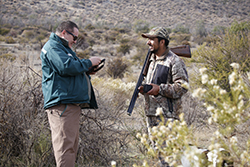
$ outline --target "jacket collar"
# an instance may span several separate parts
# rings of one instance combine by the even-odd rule
[[[50,39],[55,40],[65,46],[65,47],[69,47],[68,42],[66,39],[60,37],[53,32],[52,32],[50,36]]]
[[[167,56],[169,52],[169,48],[167,48],[163,54],[159,57],[157,57],[154,53],[151,57],[151,60],[164,60]]]

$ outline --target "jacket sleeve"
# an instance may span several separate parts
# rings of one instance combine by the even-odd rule
[[[87,72],[92,65],[91,61],[88,59],[80,59],[73,56],[75,55],[68,54],[61,49],[56,47],[55,47],[48,49],[48,50],[44,56],[46,56],[44,58],[46,59],[47,63],[53,71],[57,72],[59,75],[64,76],[73,76],[81,74],[84,72]]]
[[[183,85],[188,85],[188,76],[186,68],[184,63],[181,59],[177,59],[172,65],[171,68],[169,76],[170,76],[170,79],[167,80],[170,81],[166,84],[161,84],[159,94],[166,97],[175,99],[179,98],[188,91],[186,86],[185,89]]]

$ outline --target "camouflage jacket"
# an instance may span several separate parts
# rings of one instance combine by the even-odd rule
[[[148,71],[147,75],[144,81],[144,83],[148,84],[152,83],[156,84],[160,86],[160,90],[158,95],[156,96],[144,94],[145,100],[145,112],[146,116],[156,116],[156,109],[160,107],[163,109],[164,115],[165,117],[178,119],[178,117],[181,111],[182,106],[181,105],[181,101],[182,95],[188,91],[186,86],[184,89],[183,84],[188,86],[188,76],[185,64],[181,58],[168,49],[167,49],[161,57],[157,57],[153,54],[152,54]]]

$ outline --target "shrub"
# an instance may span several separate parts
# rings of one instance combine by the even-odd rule
[[[125,55],[127,52],[129,54],[130,53],[131,45],[128,43],[121,43],[119,47],[117,49],[118,54],[119,52]]]
[[[185,26],[181,24],[178,24],[178,26],[177,24],[173,30],[172,28],[172,32],[176,33],[189,34],[189,28],[188,28]]]
[[[237,34],[232,33],[228,30],[225,35],[220,41],[215,43],[211,43],[210,47],[207,47],[205,43],[199,48],[195,51],[193,53],[193,57],[195,61],[195,62],[204,64],[204,65],[208,70],[208,74],[209,78],[217,78],[218,80],[218,84],[223,88],[227,90],[229,90],[230,87],[229,82],[226,76],[227,75],[233,70],[230,68],[230,64],[234,62],[240,64],[241,70],[244,71],[248,70],[250,65],[250,63],[249,65],[250,59],[248,55],[250,54],[249,49],[250,47],[249,34],[247,34],[243,36],[239,36],[237,32]]]
[[[91,24],[89,24],[85,26],[85,29],[88,30],[94,30],[96,28]]]
[[[115,78],[123,78],[124,74],[126,71],[129,65],[128,64],[127,60],[122,58],[123,57],[117,57],[113,59],[109,62],[108,61],[107,68],[107,73],[110,77]]]
[[[191,34],[184,34],[178,33],[176,34],[172,34],[170,37],[170,42],[176,41],[175,42],[178,44],[176,45],[180,45],[184,43],[187,43],[187,41],[190,41]]]
[[[143,38],[139,39],[141,40],[137,40],[133,42],[135,47],[136,47],[136,53],[132,58],[133,61],[132,62],[133,64],[142,66],[145,60],[146,56],[148,52],[148,45],[146,44],[146,40]]]
[[[99,108],[96,112],[90,111],[84,113],[85,124],[83,121],[82,129],[81,131],[87,133],[83,133],[82,137],[84,147],[82,147],[83,158],[87,158],[88,162],[105,162],[102,164],[92,166],[110,166],[111,161],[116,161],[118,166],[131,166],[135,162],[136,158],[139,153],[137,149],[134,149],[141,146],[137,140],[135,141],[133,136],[135,132],[141,131],[141,122],[142,120],[138,113],[140,109],[140,104],[143,102],[137,104],[137,110],[131,117],[127,116],[125,111],[127,108],[135,86],[135,82],[129,82],[127,83],[120,79],[106,78],[99,77],[93,76],[92,81],[94,87],[98,93],[97,99],[98,99]],[[87,121],[89,123],[86,125]]]
[[[5,35],[9,33],[10,31],[10,29],[4,28],[0,28],[0,35]]]
[[[205,27],[206,27],[205,24],[205,22],[201,20],[196,22],[194,35],[200,37],[206,37],[208,35],[207,31]]]
[[[236,21],[234,21],[229,29],[228,29],[230,33],[234,34],[243,35],[247,35],[249,33],[250,29],[250,22],[243,22],[239,23]]]
[[[233,67],[233,71],[228,75],[228,79],[230,87],[230,89],[226,90],[222,88],[217,84],[217,79],[215,78],[207,81],[207,72],[206,68],[199,69],[201,73],[202,83],[205,85],[206,89],[201,89],[199,88],[194,91],[194,96],[205,100],[204,104],[211,115],[207,122],[216,126],[217,130],[214,134],[213,138],[211,138],[210,150],[218,150],[218,146],[223,148],[230,153],[229,157],[223,157],[223,155],[218,154],[218,157],[220,164],[222,159],[228,159],[234,162],[234,166],[249,166],[250,159],[249,158],[250,153],[248,149],[250,145],[249,135],[241,135],[242,131],[247,132],[250,130],[245,126],[249,123],[249,112],[250,102],[249,104],[250,93],[249,84],[247,87],[246,83],[242,77],[242,74],[245,74],[249,77],[245,80],[249,83],[250,79],[250,72],[244,72],[240,70],[240,65],[236,63],[233,63],[229,66]]]
[[[113,29],[108,31],[107,32],[104,36],[105,41],[107,42],[111,41],[112,43],[115,42],[119,35],[119,31],[115,30],[117,29]]]
[[[0,122],[1,134],[0,139],[1,143],[0,152],[0,166],[43,166],[49,163],[51,166],[53,163],[53,155],[51,147],[51,143],[49,139],[50,133],[48,129],[44,125],[48,126],[46,120],[45,114],[42,110],[43,100],[41,89],[41,84],[37,80],[38,76],[27,68],[21,68],[8,63],[3,64],[5,65],[0,66],[1,70],[0,81],[0,90],[1,94],[0,99],[1,103],[0,104],[1,108],[0,113]]]
[[[87,49],[82,52],[76,52],[76,55],[81,59],[87,59],[91,56],[88,55],[90,55],[90,51],[91,50]]]
[[[41,76],[26,66],[13,66],[15,64],[5,63],[0,66],[0,120],[0,132],[1,130],[0,140],[1,144],[0,149],[0,166],[18,166],[22,167],[31,166],[46,166],[50,167],[55,166],[55,162],[53,152],[49,127],[46,113],[43,108],[43,97],[41,87]],[[123,166],[131,166],[135,159],[134,157],[135,153],[131,148],[134,142],[130,136],[130,132],[126,126],[133,127],[131,121],[126,125],[124,119],[134,120],[132,118],[124,117],[124,110],[127,106],[127,102],[134,87],[134,83],[125,83],[119,79],[115,80],[98,77],[92,79],[95,90],[99,108],[95,110],[83,110],[80,120],[80,140],[76,163],[77,166],[109,166],[112,159],[118,162]],[[138,126],[138,117],[135,122]]]
[[[167,162],[172,166],[184,165],[185,161],[182,161],[185,156],[190,166],[223,166],[225,162],[230,166],[250,166],[250,154],[249,149],[250,145],[249,134],[249,121],[250,101],[249,103],[250,95],[250,87],[246,85],[242,77],[242,71],[239,71],[239,64],[232,62],[233,72],[228,76],[230,85],[230,89],[228,92],[217,84],[217,79],[215,78],[208,80],[205,68],[200,69],[201,75],[205,88],[199,88],[193,91],[193,96],[198,98],[205,102],[204,105],[210,114],[210,116],[207,121],[209,125],[215,129],[210,138],[209,144],[206,148],[214,160],[209,160],[207,156],[209,154],[201,151],[205,148],[200,149],[198,144],[192,127],[188,127],[184,119],[184,115],[180,114],[180,121],[168,121],[165,125],[162,121],[158,126],[154,127],[150,130],[152,135],[150,139],[154,141],[158,149],[152,149],[147,134],[138,134],[137,136],[146,147],[148,150],[148,158],[144,160],[144,166],[153,166],[157,161],[159,153],[164,159]],[[162,112],[161,108],[157,108],[157,114],[162,117]],[[250,81],[250,72],[246,72],[247,78],[249,84]]]
[[[75,50],[78,48],[82,49],[83,50],[84,50],[89,47],[89,46],[94,44],[94,42],[92,43],[90,39],[89,39],[85,33],[79,33],[78,38],[78,39],[75,45],[73,46]],[[87,42],[88,40],[89,42],[90,43]]]
[[[91,47],[95,45],[97,43],[95,37],[94,39],[91,35],[89,38],[89,35],[86,39],[87,43],[88,43],[87,46],[91,46]]]
[[[25,30],[24,35],[26,38],[32,39],[35,35],[36,34],[32,31],[34,30]]]
[[[5,41],[7,44],[12,44],[17,42],[11,37],[7,37],[6,36]]]
[[[145,22],[147,21],[140,20],[136,20],[134,24],[133,23],[133,28],[136,33],[145,33],[149,32],[149,23]]]
[[[6,60],[13,61],[16,59],[16,55],[15,57],[14,55],[7,53],[0,55],[0,59],[2,60]]]
[[[226,30],[226,27],[222,26],[215,26],[212,31],[212,34],[215,35],[221,35],[225,34]]]

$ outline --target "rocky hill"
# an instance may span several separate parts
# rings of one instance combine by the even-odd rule
[[[85,26],[90,23],[92,24],[109,27],[115,27],[132,28],[134,23],[141,20],[150,26],[160,25],[172,28],[178,25],[184,25],[189,28],[191,33],[193,27],[197,21],[204,21],[208,30],[210,30],[215,26],[229,26],[234,20],[241,21],[250,21],[250,0],[152,0],[74,0],[70,1],[66,0],[1,0],[1,23],[9,23],[17,26],[34,25],[51,26],[64,19],[70,19],[76,22],[81,26]]]
[[[74,0],[70,1],[66,0],[0,0],[0,18],[1,28],[7,27],[12,30],[5,36],[1,37],[0,50],[0,55],[13,55],[11,56],[22,58],[21,62],[26,62],[29,58],[29,65],[33,68],[40,70],[40,60],[39,56],[41,47],[48,37],[50,32],[63,20],[69,19],[77,23],[81,29],[89,25],[93,25],[101,30],[88,30],[88,45],[84,49],[88,48],[86,51],[89,56],[101,55],[105,57],[111,57],[115,55],[116,49],[120,44],[119,41],[112,41],[113,36],[117,36],[117,32],[111,30],[114,28],[124,28],[130,30],[135,30],[137,26],[144,26],[148,27],[159,26],[164,26],[173,29],[179,26],[183,26],[192,34],[197,26],[196,23],[202,21],[205,25],[206,30],[209,32],[216,26],[221,26],[228,27],[234,21],[242,22],[243,21],[250,21],[250,0],[152,0]],[[130,48],[129,58],[135,55],[138,51],[134,48]],[[7,36],[13,37],[14,44],[6,44]],[[112,42],[110,43],[104,38],[109,38]],[[39,37],[43,35],[43,41]],[[195,48],[195,44],[190,45]],[[138,33],[134,36],[138,37]]]

